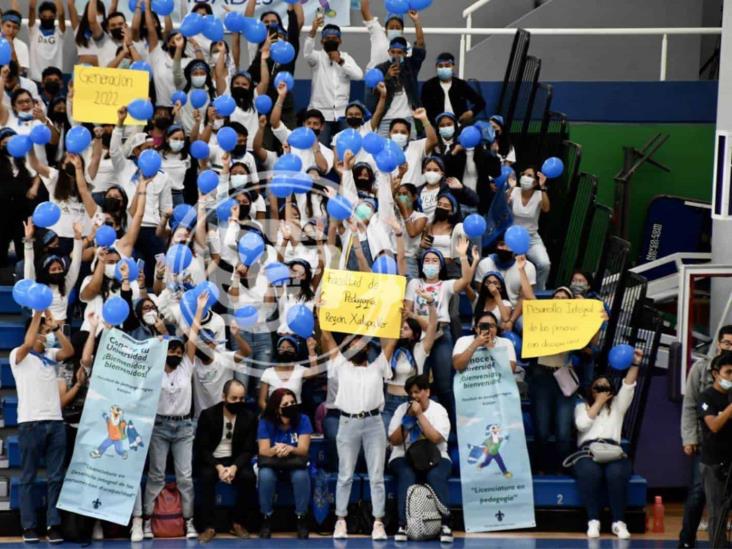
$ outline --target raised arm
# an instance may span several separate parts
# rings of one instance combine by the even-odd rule
[[[87,18],[90,30],[92,34],[92,38],[96,40],[100,40],[104,33],[104,31],[101,26],[97,19],[98,15],[97,4],[96,0],[90,0],[88,5]],[[70,3],[74,0],[69,0]]]
[[[269,88],[271,77],[268,62],[270,57],[271,37],[269,34],[264,42],[260,51],[260,80],[256,87],[256,91],[258,95],[265,95]]]
[[[36,6],[37,8],[36,0],[29,0],[28,7],[28,27],[31,28],[35,24],[36,14]],[[14,4],[17,2],[13,2]]]
[[[67,0],[67,7],[69,14],[70,21],[72,26],[72,29],[75,30],[78,28],[80,22],[78,13],[76,9],[74,0]]]
[[[387,93],[386,85],[382,82],[377,85],[376,90],[378,92],[379,96],[374,112],[370,121],[370,126],[374,132],[378,130],[385,112]]]
[[[278,97],[275,103],[270,116],[270,124],[273,129],[279,129],[281,124],[282,110],[287,92],[288,94],[287,85],[281,81],[276,90]]]
[[[254,17],[255,13],[256,5],[256,1],[258,0],[248,0],[247,3],[245,10],[245,16],[248,17]]]
[[[155,23],[152,13],[150,0],[145,0],[145,10],[144,14],[145,20],[145,24],[147,33],[148,51],[152,52],[158,45],[159,41]],[[139,6],[140,2],[138,1],[137,5]]]
[[[363,21],[366,22],[370,21],[374,18],[370,8],[370,0],[361,0],[361,7],[360,9]]]
[[[202,291],[197,298],[197,306],[193,321],[190,329],[186,346],[186,354],[191,362],[194,360],[197,346],[198,335],[201,327],[201,320],[208,298],[208,291]]]
[[[415,46],[421,48],[425,48],[425,37],[422,25],[420,16],[418,11],[414,10],[410,10],[408,13],[409,18],[411,19],[415,26],[416,35]]]
[[[230,324],[230,333],[232,337],[237,344],[238,350],[235,354],[235,360],[242,361],[247,357],[251,356],[252,350],[250,346],[247,342],[241,335],[238,325],[232,316]]]
[[[461,278],[455,281],[454,286],[454,293],[458,293],[464,290],[471,282],[475,266],[476,266],[480,258],[479,252],[475,246],[473,249],[473,264],[470,263],[467,256],[467,252],[470,242],[466,237],[461,236],[456,246],[459,255],[461,267]]]
[[[22,362],[31,351],[37,338],[41,323],[42,311],[34,311],[31,322],[25,335],[23,343],[17,348],[15,358],[16,364]]]
[[[151,180],[141,177],[137,185],[137,187],[135,199],[141,198],[142,204],[136,209],[129,227],[125,235],[120,240],[117,245],[123,248],[122,252],[129,256],[131,254],[140,232],[145,209],[145,197],[147,185]]]

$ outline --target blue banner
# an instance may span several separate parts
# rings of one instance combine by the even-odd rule
[[[479,348],[473,355],[465,371],[456,374],[454,380],[464,521],[466,532],[480,532],[535,527],[532,475],[523,426],[520,397],[505,349]]]
[[[167,341],[155,338],[139,342],[118,329],[104,330],[96,355],[71,462],[67,471],[57,507],[72,512],[123,525],[128,524],[140,483],[158,404],[163,369],[167,352]]]

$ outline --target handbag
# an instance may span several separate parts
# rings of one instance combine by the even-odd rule
[[[404,440],[403,444],[405,448],[405,456],[409,464],[415,472],[421,473],[425,473],[429,471],[439,463],[442,457],[439,449],[436,444],[426,439],[421,439],[416,441],[406,448],[406,433],[404,433]]]
[[[576,393],[580,386],[579,380],[572,366],[565,364],[565,365],[557,369],[552,373],[562,393],[566,397],[571,397]]]
[[[260,454],[257,459],[257,464],[260,469],[264,467],[276,470],[290,470],[307,468],[309,461],[307,456],[291,455],[282,458],[270,456],[264,456]]]
[[[621,446],[613,441],[599,439],[584,445],[580,450],[567,457],[563,462],[563,466],[568,468],[572,466],[581,459],[590,458],[597,463],[603,464],[619,460],[627,457]]]

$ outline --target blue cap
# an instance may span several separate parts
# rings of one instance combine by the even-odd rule
[[[389,48],[390,49],[401,49],[405,51],[407,50],[407,44],[406,40],[402,37],[396,37],[390,41]]]
[[[498,114],[495,114],[491,116],[489,120],[497,122],[499,125],[504,126],[505,124],[503,116]]]

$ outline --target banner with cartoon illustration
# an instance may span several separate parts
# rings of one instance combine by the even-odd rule
[[[72,459],[67,471],[58,503],[59,508],[76,513],[124,525],[128,524],[140,483],[158,404],[163,369],[167,352],[167,341],[154,338],[138,342],[120,330],[112,329],[103,332],[94,363],[89,388],[80,422]]]
[[[456,375],[454,380],[464,521],[467,532],[482,532],[535,527],[532,475],[523,425],[520,397],[505,349],[479,348],[473,355],[465,371]]]

